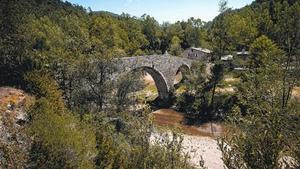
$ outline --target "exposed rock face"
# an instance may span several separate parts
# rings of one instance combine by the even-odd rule
[[[1,129],[3,129],[3,123],[2,119],[6,116],[10,116],[10,117],[15,123],[16,127],[22,125],[20,124],[26,120],[25,111],[25,106],[27,101],[25,100],[30,97],[21,90],[19,90],[11,88],[0,87],[0,120],[1,118],[0,125]]]
[[[4,167],[5,168],[23,168],[27,160],[28,154],[28,150],[30,146],[30,138],[26,134],[25,130],[24,125],[26,121],[26,115],[25,111],[26,107],[32,103],[32,98],[26,94],[21,90],[5,87],[0,87],[0,168]]]

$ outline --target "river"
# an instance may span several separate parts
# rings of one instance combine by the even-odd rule
[[[185,118],[183,113],[177,112],[171,109],[161,109],[153,112],[154,118],[154,124],[159,126],[166,127],[171,127],[171,128],[176,126],[180,128],[183,134],[183,140],[182,144],[184,153],[189,153],[190,157],[190,163],[198,168],[199,166],[199,162],[203,157],[205,167],[209,169],[223,169],[223,163],[221,159],[222,155],[221,151],[218,149],[217,138],[223,134],[225,128],[222,124],[218,123],[204,123],[200,125],[189,125],[185,124]]]
[[[152,113],[154,117],[154,124],[163,128],[167,127],[171,128],[178,127],[180,128],[183,135],[182,148],[183,146],[183,153],[188,153],[190,156],[189,162],[197,168],[199,168],[199,163],[202,157],[204,161],[204,165],[209,169],[223,169],[223,161],[221,160],[222,154],[220,150],[218,149],[217,138],[223,134],[225,129],[224,125],[217,123],[205,123],[197,125],[190,125],[186,124],[186,119],[183,113],[178,112],[171,109],[160,109]],[[156,89],[155,84],[152,78],[149,74],[145,74],[144,81],[147,87],[144,91],[150,95],[157,94],[157,90],[152,91],[152,88]],[[152,133],[152,140],[161,139],[154,133]],[[176,81],[180,81],[180,74],[176,79]]]
[[[161,109],[154,112],[153,111],[154,119],[154,123],[160,126],[164,126],[173,127],[178,126],[181,128],[183,133],[186,134],[195,136],[199,136],[215,138],[221,136],[225,129],[224,130],[225,127],[220,123],[205,123],[198,125],[192,125],[186,124],[186,120],[183,113],[178,112],[172,109]]]

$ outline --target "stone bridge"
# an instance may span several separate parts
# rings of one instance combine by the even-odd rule
[[[151,55],[147,56],[125,57],[117,60],[117,76],[121,76],[123,74],[127,74],[133,71],[144,71],[151,75],[155,82],[159,96],[159,99],[168,100],[174,88],[174,81],[176,74],[180,71],[185,70],[189,70],[193,61],[193,60],[185,58],[180,57],[172,56],[168,54],[162,55]]]

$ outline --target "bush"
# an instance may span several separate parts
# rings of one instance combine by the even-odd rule
[[[30,154],[31,168],[49,168],[53,169],[70,168],[94,168],[94,164],[93,160],[96,155],[96,141],[94,133],[92,129],[86,124],[82,123],[75,117],[71,114],[67,114],[61,115],[57,113],[52,109],[48,107],[49,101],[44,99],[42,99],[37,102],[38,105],[33,111],[37,112],[33,119],[30,125],[29,129],[31,133],[34,138],[34,142]]]
[[[53,169],[70,168],[94,168],[95,166],[93,160],[96,155],[96,140],[95,135],[92,129],[89,125],[82,122],[66,109],[62,97],[62,93],[60,92],[56,83],[49,74],[36,71],[31,73],[26,76],[26,80],[29,82],[31,91],[39,98],[29,111],[30,118],[29,131],[34,140],[30,153],[30,161],[29,168],[49,168]]]

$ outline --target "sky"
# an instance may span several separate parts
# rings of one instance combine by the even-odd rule
[[[127,13],[133,16],[141,17],[145,13],[153,17],[161,23],[166,22],[173,23],[177,21],[186,20],[191,17],[198,18],[204,21],[211,21],[214,17],[218,15],[218,8],[219,0],[66,0],[72,3],[80,5],[86,8],[90,7],[94,11],[107,11],[112,12],[118,14]],[[250,3],[254,0],[228,0],[228,7],[235,8],[240,8]]]

